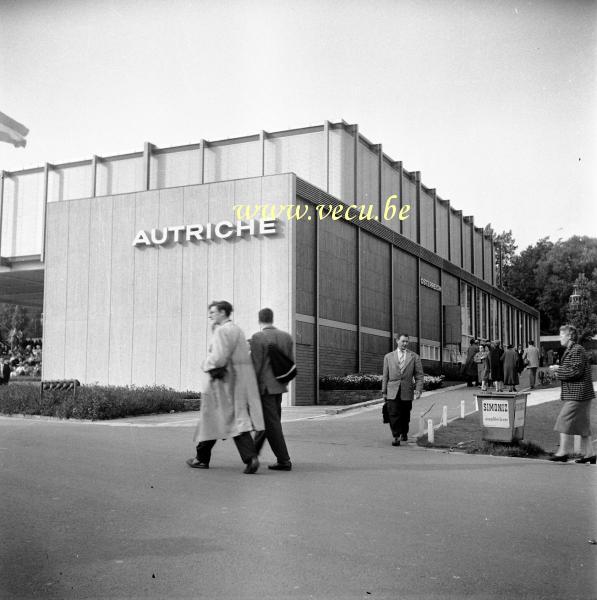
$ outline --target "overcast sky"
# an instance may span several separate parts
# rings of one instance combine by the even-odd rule
[[[341,120],[359,124],[361,133],[410,170],[421,170],[423,183],[483,226],[490,222],[496,232],[512,229],[520,250],[546,236],[597,235],[596,181],[597,165],[597,2],[568,0],[517,1],[513,0],[278,1],[82,0],[0,0],[0,110],[30,128],[26,149],[0,144],[0,169],[11,170],[142,150],[144,140],[163,147],[306,126]]]

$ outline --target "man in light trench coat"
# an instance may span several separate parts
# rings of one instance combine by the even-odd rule
[[[210,303],[208,315],[212,323],[212,337],[207,357],[202,366],[203,373],[200,419],[195,433],[196,457],[186,461],[191,468],[205,469],[209,468],[212,449],[218,439],[233,438],[245,467],[244,474],[254,474],[259,468],[258,455],[250,432],[265,430],[260,397],[255,374],[249,352],[249,347],[243,332],[230,318],[232,306],[227,300]]]

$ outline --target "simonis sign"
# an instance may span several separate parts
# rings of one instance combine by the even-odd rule
[[[264,235],[271,235],[277,233],[276,227],[277,219],[255,219],[248,221],[222,221],[215,223],[183,225],[158,228],[154,228],[149,231],[142,230],[137,233],[133,241],[132,246],[146,246],[161,245],[171,242],[177,243],[206,241],[214,239],[227,239],[233,237]]]

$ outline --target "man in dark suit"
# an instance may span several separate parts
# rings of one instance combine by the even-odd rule
[[[479,383],[478,378],[478,370],[477,365],[474,361],[475,356],[479,350],[476,339],[472,339],[469,347],[467,351],[466,362],[465,360],[463,372],[466,377],[467,387],[471,387],[475,386]]]
[[[0,385],[6,385],[9,383],[11,372],[11,368],[9,364],[9,358],[4,358],[1,365],[0,370]]]
[[[267,467],[273,470],[290,471],[292,466],[281,426],[281,402],[282,394],[287,392],[287,386],[276,380],[271,367],[269,355],[269,345],[274,344],[287,356],[294,361],[293,339],[287,332],[277,329],[273,324],[273,311],[268,308],[262,308],[258,314],[259,325],[261,330],[253,335],[250,341],[251,355],[257,378],[262,405],[265,427],[265,432],[259,432],[255,440],[255,446],[259,454],[266,438],[277,459],[276,463]]]
[[[387,403],[388,413],[393,439],[392,446],[400,446],[400,441],[408,441],[408,432],[413,399],[418,399],[422,394],[424,379],[424,374],[420,357],[408,349],[409,338],[407,334],[400,334],[397,340],[397,350],[384,356],[382,387],[382,396]]]

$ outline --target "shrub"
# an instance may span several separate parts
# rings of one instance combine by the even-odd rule
[[[358,373],[341,376],[326,376],[320,377],[319,384],[319,389],[324,390],[381,390],[382,384],[382,375]]]
[[[382,375],[374,374],[357,373],[343,376],[324,376],[319,378],[319,390],[381,390],[382,384]],[[444,375],[436,376],[425,375],[423,390],[428,391],[441,387],[444,379]]]
[[[423,387],[424,391],[428,391],[440,388],[443,385],[444,375],[435,376],[425,375],[424,378],[424,385]]]
[[[0,412],[6,414],[21,414],[51,416],[62,418],[69,418],[99,420],[154,413],[175,412],[198,409],[200,394],[193,392],[180,392],[161,386],[133,387],[86,385],[77,387],[75,398],[72,390],[59,390],[45,391],[40,398],[39,385],[22,383],[4,386],[0,390]]]
[[[466,449],[466,453],[472,454],[473,453],[486,454],[496,456],[521,457],[542,457],[546,455],[545,450],[538,445],[532,442],[528,442],[520,440],[514,440],[511,442],[500,442],[484,441],[470,446]]]

